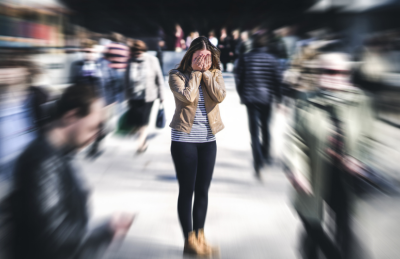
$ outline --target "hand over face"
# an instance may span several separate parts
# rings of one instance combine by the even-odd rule
[[[192,62],[192,69],[195,71],[202,71],[203,67],[204,59],[205,59],[205,55],[201,54],[195,58]]]
[[[203,72],[210,69],[212,65],[212,60],[211,53],[210,51],[206,49],[201,49],[203,50],[197,50],[197,51],[193,53],[192,60],[192,69],[195,71],[199,71]]]
[[[205,58],[203,64],[202,70],[203,72],[209,70],[211,67],[212,63],[212,59],[210,54],[208,54]]]

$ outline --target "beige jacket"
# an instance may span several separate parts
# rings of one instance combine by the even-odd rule
[[[169,72],[169,82],[170,88],[173,93],[175,98],[176,108],[170,127],[186,133],[190,133],[194,120],[199,98],[199,85],[201,85],[204,97],[206,111],[210,127],[214,135],[224,128],[220,115],[218,104],[222,102],[226,95],[225,87],[221,71],[216,69],[203,72],[195,71],[184,73],[174,69]]]

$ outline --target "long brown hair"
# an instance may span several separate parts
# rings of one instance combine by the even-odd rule
[[[192,59],[193,55],[196,51],[206,49],[210,51],[211,52],[212,60],[212,64],[210,68],[211,69],[220,69],[220,50],[216,47],[205,37],[201,36],[193,40],[189,48],[185,54],[182,60],[177,68],[179,71],[184,72],[190,71],[193,68],[191,67]]]

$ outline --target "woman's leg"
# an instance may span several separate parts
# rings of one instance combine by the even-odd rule
[[[195,194],[193,210],[193,229],[197,231],[204,228],[207,211],[208,203],[208,193],[212,177],[216,159],[217,148],[215,140],[214,142],[203,143],[199,144],[198,152],[198,156],[197,173],[195,185]]]
[[[138,151],[141,152],[145,151],[147,148],[147,144],[148,146],[146,139],[147,141],[148,131],[148,125],[143,125],[145,126],[141,126],[138,131]]]
[[[178,210],[178,214],[181,225],[185,238],[188,239],[188,234],[193,230],[192,221],[192,199],[195,186],[197,167],[198,161],[197,144],[191,143],[180,142],[172,141],[171,148],[171,152],[174,164],[179,185]]]
[[[141,126],[138,131],[138,152],[143,152],[147,149],[148,143],[147,145],[148,128],[149,120],[151,112],[152,107],[154,102],[146,102],[148,103],[144,103],[142,108],[141,115],[140,124]]]

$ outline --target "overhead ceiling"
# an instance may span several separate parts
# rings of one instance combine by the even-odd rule
[[[185,31],[196,29],[203,33],[213,29],[219,29],[225,25],[230,29],[241,27],[247,29],[259,24],[264,24],[272,27],[297,22],[298,17],[306,10],[316,2],[316,0],[200,0],[143,0],[139,1],[135,0],[60,0],[67,6],[76,12],[74,21],[94,31],[101,32],[117,31],[126,35],[137,36],[150,36],[156,34],[161,26],[165,32],[173,31],[175,23],[179,23]]]

